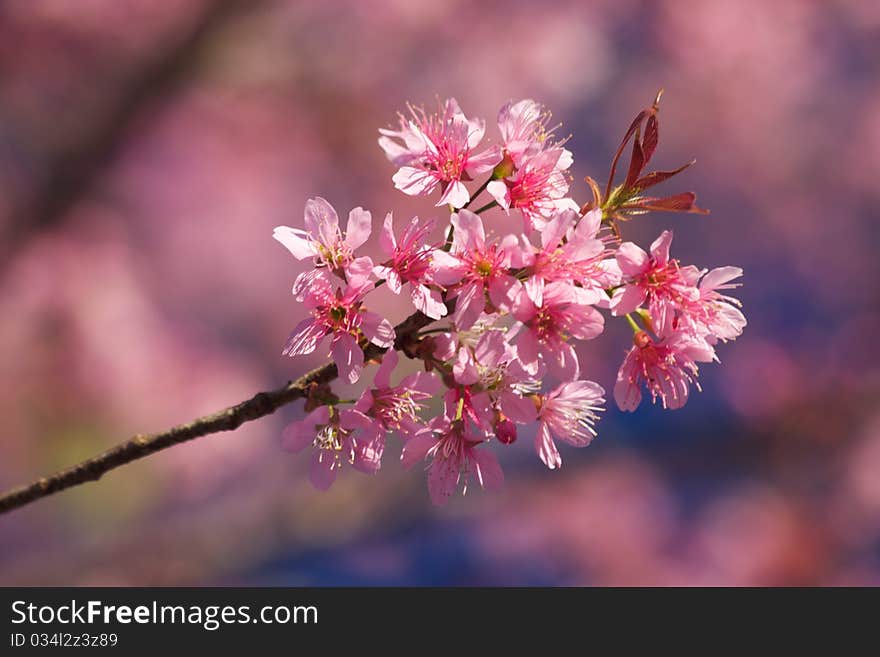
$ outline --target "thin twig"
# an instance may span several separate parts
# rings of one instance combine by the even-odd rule
[[[329,383],[339,375],[335,363],[328,363],[275,390],[259,393],[247,400],[213,414],[202,417],[159,433],[138,435],[94,457],[51,475],[11,490],[0,496],[0,514],[7,512],[66,489],[99,479],[107,472],[164,449],[210,434],[234,430],[244,423],[267,416],[288,403],[307,396],[312,385]],[[394,350],[403,350],[404,345],[413,340],[418,331],[435,321],[417,311],[395,327],[396,336]],[[364,357],[367,362],[379,356],[387,350],[371,344],[364,347]]]

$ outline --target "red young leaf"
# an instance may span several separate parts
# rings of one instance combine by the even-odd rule
[[[616,172],[616,167],[625,147],[629,141],[637,131],[647,115],[653,110],[642,110],[633,121],[620,144],[612,161],[604,196],[605,200],[609,197],[615,176]]]
[[[623,187],[625,189],[629,189],[638,178],[644,169],[647,163],[647,159],[644,154],[640,140],[640,130],[637,128],[633,142],[633,149],[628,172]]]
[[[701,214],[709,214],[708,210],[701,208],[696,205],[696,195],[692,192],[686,192],[663,198],[651,197],[645,197],[621,206],[621,210],[633,209],[637,210],[654,211],[683,212]]]
[[[650,160],[659,142],[659,123],[656,113],[648,117],[645,130],[645,134],[642,145],[646,167]]]
[[[694,164],[697,160],[693,160],[672,171],[656,171],[648,174],[635,181],[632,186],[635,190],[644,190],[663,182],[683,171]]]

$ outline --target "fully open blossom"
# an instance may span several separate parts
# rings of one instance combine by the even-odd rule
[[[394,234],[392,213],[387,213],[380,236],[380,246],[389,259],[381,265],[374,267],[373,271],[376,276],[385,280],[390,290],[395,294],[400,294],[403,285],[410,284],[410,295],[414,307],[433,319],[439,319],[447,314],[447,308],[440,295],[440,291],[433,286],[433,256],[435,249],[426,242],[433,227],[433,222],[420,222],[417,217],[413,218],[398,242]]]
[[[506,340],[504,332],[495,330],[486,333],[481,337],[474,350],[474,368],[476,377],[475,381],[488,395],[491,401],[494,416],[491,423],[497,437],[506,444],[514,442],[517,436],[516,424],[528,424],[535,421],[535,407],[529,396],[540,389],[540,384],[533,375],[526,371],[518,357],[516,348]]]
[[[475,349],[482,336],[488,331],[500,330],[495,327],[496,315],[482,314],[468,329],[461,329],[452,326],[450,331],[440,333],[433,338],[433,356],[440,361],[445,361],[452,364],[452,370],[454,378],[460,384],[470,384],[476,382],[479,377],[476,367]]]
[[[569,178],[560,165],[564,160],[568,151],[560,147],[542,151],[526,160],[511,176],[500,180],[494,180],[487,186],[487,190],[504,210],[516,209],[521,211],[526,232],[542,228],[548,218],[560,211],[568,209],[577,211],[579,207],[575,201],[567,196],[570,184]]]
[[[517,353],[524,368],[530,372],[537,372],[540,360],[547,364],[553,364],[558,375],[568,379],[578,378],[579,370],[577,356],[570,339],[586,340],[596,338],[604,329],[604,317],[589,304],[595,302],[595,296],[589,292],[570,284],[559,281],[546,284],[538,280],[539,291],[533,294],[541,300],[540,305],[533,302],[531,296],[524,291],[520,293],[513,309],[514,316],[524,325],[517,337]]]
[[[615,265],[609,246],[610,238],[600,236],[602,214],[600,209],[595,209],[580,217],[576,211],[565,210],[552,216],[540,231],[541,247],[534,247],[527,243],[526,266],[529,276],[525,284],[526,291],[535,304],[541,305],[542,280],[546,282],[563,281],[576,283],[585,290],[593,293],[597,304],[606,300],[605,289],[616,286],[620,280],[620,270]]]
[[[539,425],[535,441],[536,452],[549,469],[555,469],[561,466],[562,460],[554,441],[554,437],[576,447],[588,446],[596,434],[594,423],[599,418],[598,413],[603,410],[604,396],[604,389],[593,381],[580,380],[564,383],[545,396],[541,396],[540,409],[538,413]]]
[[[310,445],[315,448],[310,474],[310,480],[315,487],[321,490],[326,490],[334,483],[338,471],[346,462],[362,472],[373,473],[378,469],[381,455],[376,453],[367,442],[360,441],[354,437],[355,431],[364,428],[364,424],[358,416],[347,412],[339,413],[335,407],[320,406],[308,414],[303,420],[289,424],[282,433],[284,448],[297,454]]]
[[[696,285],[702,272],[694,266],[682,267],[677,260],[670,259],[670,248],[673,236],[671,231],[664,231],[650,246],[650,255],[632,242],[625,242],[618,248],[616,259],[626,283],[622,291],[616,294],[610,304],[615,315],[624,315],[647,303],[654,324],[661,333],[670,331],[677,310],[684,309],[699,299],[700,294]]]
[[[389,347],[393,345],[395,332],[389,321],[376,314],[362,308],[362,297],[372,286],[372,282],[357,286],[348,283],[344,291],[335,286],[324,269],[311,279],[311,285],[300,292],[299,298],[310,311],[311,316],[299,323],[290,336],[282,353],[291,356],[302,355],[314,352],[327,335],[331,336],[330,350],[342,378],[352,384],[358,380],[364,361],[363,352],[358,343],[361,336],[380,347]]]
[[[459,420],[469,424],[472,423],[475,429],[484,432],[488,431],[491,426],[493,417],[491,400],[488,393],[475,386],[465,385],[456,385],[449,388],[444,395],[444,415],[451,420]]]
[[[469,367],[460,372],[454,372],[456,382],[463,386],[476,385],[488,395],[493,408],[516,422],[525,423],[534,421],[535,414],[533,404],[523,397],[541,386],[522,366],[518,358],[516,350],[505,338],[505,332],[500,330],[490,330],[483,333],[472,350],[464,347],[461,351],[470,351],[472,355]]]
[[[501,149],[496,146],[475,152],[485,133],[485,121],[467,119],[455,99],[447,99],[437,115],[429,115],[421,108],[410,107],[410,119],[400,115],[400,130],[380,129],[379,143],[392,163],[400,167],[393,177],[394,186],[408,195],[428,195],[439,186],[442,192],[436,206],[448,205],[461,209],[469,200],[470,196],[464,183],[477,175],[490,172],[501,159]]]
[[[736,299],[718,291],[733,289],[739,286],[731,281],[742,276],[742,268],[727,266],[711,270],[701,280],[699,286],[699,299],[689,310],[687,315],[700,333],[725,341],[736,339],[742,332],[746,325],[746,319],[739,308],[740,302]]]
[[[634,345],[627,354],[619,370],[614,390],[614,397],[621,411],[634,411],[638,406],[642,397],[641,386],[645,385],[651,393],[654,403],[659,398],[664,408],[673,409],[681,408],[688,400],[690,384],[696,385],[699,390],[697,362],[710,362],[716,359],[713,348],[703,339],[685,332],[676,332],[656,342],[648,333],[641,331],[634,335]]]
[[[457,284],[452,294],[457,300],[453,319],[458,329],[469,329],[486,308],[486,292],[496,309],[509,310],[521,286],[518,280],[508,272],[514,261],[518,250],[516,238],[511,235],[500,242],[487,243],[483,223],[479,216],[467,210],[462,210],[452,216],[451,221],[454,231],[451,253],[440,251],[435,252],[436,269],[434,279],[443,286]]]
[[[489,490],[501,488],[504,479],[502,470],[493,452],[480,446],[486,440],[469,429],[469,424],[460,420],[451,420],[446,416],[441,416],[431,423],[431,429],[410,439],[405,443],[401,457],[404,467],[410,467],[426,458],[432,459],[428,471],[428,487],[431,500],[435,505],[445,505],[462,483],[465,494],[471,477],[475,477],[480,486]]]
[[[359,207],[350,211],[345,233],[341,232],[336,211],[324,198],[317,197],[307,201],[304,214],[305,230],[297,229],[286,226],[279,226],[274,229],[273,237],[281,243],[299,260],[314,258],[316,266],[326,267],[340,274],[346,270],[355,259],[354,251],[366,242],[371,233],[371,214]]]
[[[418,413],[425,408],[425,402],[438,392],[441,383],[434,373],[420,371],[404,377],[397,386],[391,386],[390,376],[400,360],[396,351],[389,350],[384,356],[375,376],[372,387],[366,389],[349,412],[360,416],[359,425],[362,429],[357,438],[368,447],[378,463],[384,451],[385,439],[389,432],[396,432],[404,438],[412,437],[424,428]]]
[[[545,149],[558,147],[562,144],[552,139],[553,129],[547,127],[551,115],[543,106],[531,99],[525,99],[516,102],[510,101],[501,108],[498,117],[498,125],[502,138],[504,155],[509,158],[514,168],[520,168],[528,158],[533,157]],[[565,150],[556,163],[557,169],[564,170],[571,166],[573,159],[569,151]]]

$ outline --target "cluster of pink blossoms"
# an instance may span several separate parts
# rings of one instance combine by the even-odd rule
[[[569,194],[572,155],[548,128],[549,113],[532,99],[508,103],[498,112],[499,144],[482,146],[486,122],[467,118],[452,98],[434,115],[416,107],[400,119],[400,130],[380,129],[379,144],[397,169],[393,184],[407,195],[437,196],[436,206],[448,206],[451,213],[444,240],[431,241],[436,222],[414,218],[397,224],[388,212],[379,231],[380,262],[356,253],[373,233],[370,213],[358,207],[351,211],[343,232],[335,209],[321,197],[306,202],[304,230],[281,226],[273,234],[296,258],[315,265],[297,277],[292,294],[310,312],[289,337],[283,353],[294,356],[315,352],[329,337],[329,351],[344,382],[357,383],[366,365],[365,350],[379,364],[372,382],[356,400],[341,401],[325,387],[309,398],[310,413],[284,430],[284,446],[293,451],[313,449],[312,483],[326,490],[346,464],[369,474],[379,470],[389,434],[396,434],[403,442],[401,460],[405,468],[426,461],[431,501],[439,505],[474,478],[485,489],[500,486],[504,477],[492,446],[514,444],[521,428],[531,427],[536,454],[550,470],[562,466],[557,441],[579,448],[591,444],[606,394],[600,385],[583,377],[576,348],[602,334],[607,318],[624,318],[634,330],[633,344],[620,367],[613,394],[620,409],[632,411],[640,404],[643,386],[667,408],[680,408],[697,382],[698,363],[714,361],[717,342],[736,339],[746,324],[737,301],[725,293],[743,273],[737,267],[722,267],[708,272],[670,258],[671,232],[662,232],[648,252],[620,238],[616,219],[641,202],[640,212],[655,200],[639,196],[639,189],[678,172],[661,172],[638,178],[657,142],[656,107],[639,115],[651,115],[643,144],[635,122],[621,148],[634,136],[634,160],[627,183],[581,207]],[[418,327],[397,336],[391,322],[366,308],[365,297],[380,284],[412,304]],[[486,229],[482,215],[493,208],[522,216],[522,231],[493,237]],[[419,371],[391,384],[400,353],[422,363]],[[475,211],[467,209],[484,190],[492,200]],[[442,409],[431,403],[444,389]],[[485,178],[470,191],[466,183]]]

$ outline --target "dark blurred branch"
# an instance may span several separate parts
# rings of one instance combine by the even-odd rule
[[[15,488],[0,496],[0,513],[4,513],[66,489],[99,479],[109,471],[159,451],[202,436],[236,429],[242,424],[271,414],[279,408],[295,400],[307,397],[312,386],[329,383],[338,376],[336,364],[329,363],[275,390],[259,393],[247,400],[218,412],[174,427],[164,432],[136,436],[92,458],[26,485]],[[435,321],[417,311],[395,327],[396,337],[394,348],[402,351],[414,340],[417,332]],[[374,359],[387,350],[371,344],[364,349],[365,362]]]
[[[131,129],[145,107],[158,105],[174,95],[189,77],[207,43],[243,10],[250,10],[262,3],[245,0],[213,0],[181,38],[144,66],[116,95],[117,100],[100,116],[94,118],[77,136],[76,140],[56,154],[49,163],[45,181],[26,206],[15,211],[5,237],[5,251],[12,252],[17,244],[25,240],[31,231],[47,229],[60,222],[74,204],[92,189],[104,171],[112,164]]]

